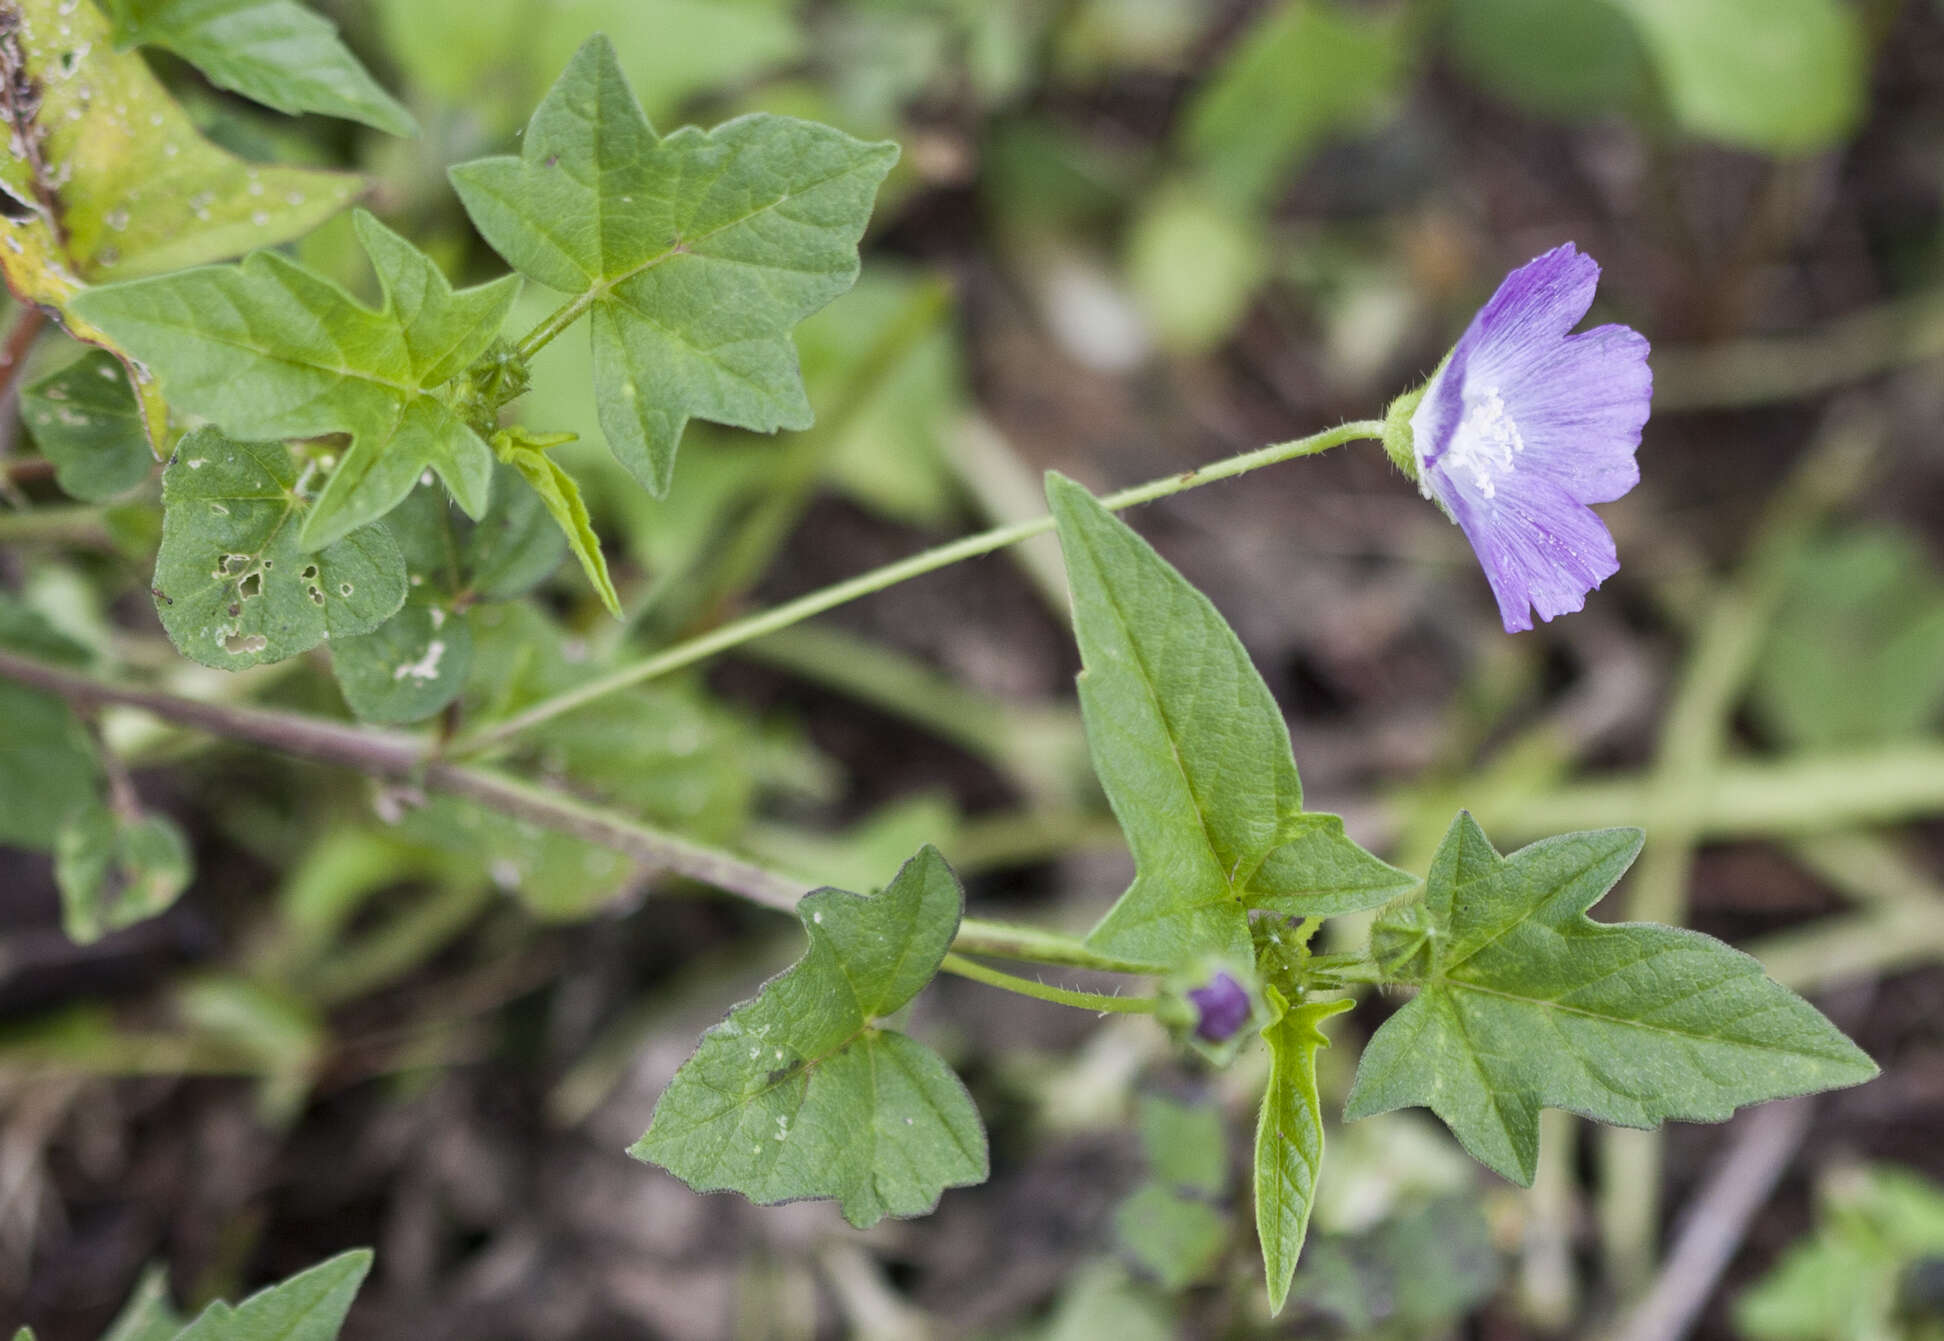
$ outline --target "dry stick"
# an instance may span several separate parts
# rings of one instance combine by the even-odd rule
[[[1762,1208],[1810,1130],[1812,1101],[1800,1099],[1758,1107],[1737,1124],[1742,1130],[1730,1154],[1697,1195],[1660,1272],[1648,1293],[1609,1335],[1608,1341],[1679,1341],[1693,1325],[1745,1235],[1754,1215]]]
[[[587,804],[563,792],[528,783],[499,772],[426,759],[422,742],[402,733],[363,728],[305,715],[189,699],[157,690],[110,684],[80,672],[0,650],[0,676],[59,696],[80,708],[118,705],[141,709],[171,722],[311,760],[347,767],[373,776],[411,782],[463,798],[500,813],[613,849],[650,865],[720,887],[761,905],[790,913],[808,887],[765,868]]]

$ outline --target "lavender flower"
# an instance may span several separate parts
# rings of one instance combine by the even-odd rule
[[[1222,1043],[1234,1035],[1249,1019],[1253,1012],[1253,1005],[1247,992],[1233,976],[1226,972],[1217,972],[1206,986],[1188,991],[1186,997],[1197,1009],[1199,1016],[1195,1031],[1200,1038],[1211,1043]]]
[[[1644,336],[1622,325],[1608,325],[1569,335],[1591,306],[1600,267],[1568,242],[1510,273],[1415,400],[1405,396],[1391,409],[1386,449],[1463,531],[1482,563],[1508,633],[1531,629],[1531,610],[1545,620],[1583,608],[1586,593],[1619,569],[1612,536],[1587,504],[1617,500],[1639,481],[1635,454],[1649,410],[1652,385]]]

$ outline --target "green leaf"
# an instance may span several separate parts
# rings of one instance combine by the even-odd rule
[[[172,1341],[188,1322],[175,1311],[168,1292],[166,1271],[158,1265],[145,1270],[135,1290],[100,1341]]]
[[[1134,1260],[1166,1290],[1179,1291],[1205,1277],[1228,1241],[1229,1217],[1205,1201],[1183,1195],[1158,1182],[1146,1182],[1117,1207],[1114,1216],[1115,1234]]]
[[[115,15],[117,46],[152,45],[168,50],[197,66],[214,84],[286,113],[316,112],[362,122],[394,135],[407,136],[418,132],[411,114],[380,87],[339,38],[333,23],[294,0],[109,0]]]
[[[1210,1197],[1220,1195],[1228,1179],[1225,1133],[1220,1110],[1210,1104],[1187,1104],[1156,1096],[1144,1096],[1139,1104],[1138,1121],[1144,1151],[1154,1178],[1165,1185]]]
[[[1270,253],[1259,219],[1227,206],[1205,189],[1184,182],[1151,192],[1131,225],[1125,262],[1132,294],[1164,347],[1180,353],[1202,353],[1224,340],[1248,312],[1253,293],[1268,273]]]
[[[538,496],[529,488],[514,487],[512,470],[502,466],[496,476],[490,509],[465,539],[461,555],[462,566],[474,591],[485,601],[512,601],[542,583],[558,569],[567,544]]]
[[[1548,838],[1501,858],[1469,815],[1460,813],[1435,856],[1416,923],[1430,944],[1418,995],[1379,1029],[1361,1058],[1345,1116],[1352,1119],[1418,1103],[1432,1108],[1473,1156],[1511,1180],[1529,1186],[1536,1162],[1538,1110],[1549,1105],[1622,1126],[1652,1127],[1669,1118],[1720,1122],[1740,1105],[1862,1083],[1878,1073],[1874,1063],[1803,999],[1765,977],[1758,961],[1700,933],[1647,924],[1600,925],[1584,915],[1630,865],[1643,840],[1638,830],[1612,829]]]
[[[1837,1170],[1824,1180],[1817,1229],[1790,1247],[1774,1269],[1737,1299],[1733,1316],[1740,1334],[1761,1341],[1852,1341],[1925,1337],[1925,1331],[1905,1329],[1913,1320],[1899,1295],[1907,1271],[1944,1257],[1944,1188],[1895,1165],[1880,1166]],[[1927,1316],[1935,1318],[1937,1310],[1933,1295]]]
[[[793,5],[784,0],[551,0],[538,6],[530,0],[411,0],[372,7],[393,62],[424,92],[461,108],[496,135],[517,126],[545,93],[549,75],[564,66],[590,33],[607,32],[617,47],[621,63],[652,118],[674,113],[694,96],[744,88],[766,71],[797,63],[807,45]]]
[[[471,664],[473,647],[469,624],[435,593],[425,597],[416,592],[399,611],[370,634],[331,641],[331,668],[348,705],[361,720],[390,724],[404,724],[423,720],[443,710],[463,689]]]
[[[1333,1318],[1342,1334],[1359,1337],[1427,1337],[1448,1335],[1464,1316],[1494,1296],[1501,1276],[1498,1250],[1476,1197],[1446,1197],[1391,1219],[1361,1235],[1324,1235],[1310,1241],[1294,1280],[1292,1294],[1308,1314]]]
[[[1928,728],[1944,703],[1944,587],[1922,541],[1905,530],[1867,527],[1815,545],[1796,557],[1753,684],[1754,704],[1765,724],[1792,745],[1829,749],[1898,740]]]
[[[47,850],[67,817],[98,803],[102,773],[91,739],[62,698],[0,679],[0,720],[6,727],[0,734],[0,844]],[[87,651],[58,633],[39,613],[0,594],[0,648],[67,665],[86,665]]]
[[[9,6],[12,39],[0,49],[0,78],[36,89],[38,112],[13,142],[32,151],[0,155],[0,190],[24,206],[0,219],[0,268],[17,299],[58,309],[71,336],[109,348],[130,365],[152,449],[159,457],[166,445],[166,408],[151,379],[107,335],[74,312],[73,301],[89,284],[156,273],[217,260],[256,246],[276,246],[308,231],[350,203],[364,184],[352,174],[246,163],[206,140],[137,53],[113,50],[109,20],[95,5],[67,0],[18,0]]]
[[[464,510],[476,519],[486,510],[493,470],[492,451],[439,388],[465,371],[494,341],[519,285],[514,276],[456,293],[428,257],[362,210],[355,216],[357,234],[377,273],[385,301],[376,311],[362,306],[336,285],[273,252],[256,252],[236,266],[208,267],[92,291],[76,298],[76,308],[157,373],[172,404],[210,419],[238,438],[292,438],[348,432],[353,440],[303,523],[301,545],[319,550],[383,515],[403,500],[426,469],[435,470]]]
[[[494,435],[493,446],[499,457],[517,469],[555,522],[592,585],[611,615],[618,619],[623,615],[601,547],[575,479],[546,454],[549,448],[574,440],[575,434],[535,435],[517,427],[505,429]]]
[[[1687,131],[1735,146],[1778,155],[1810,153],[1842,140],[1856,127],[1866,109],[1868,69],[1862,22],[1854,5],[1837,0],[1611,0],[1637,24],[1676,118]]]
[[[618,459],[657,497],[669,489],[681,432],[691,416],[760,431],[807,427],[812,419],[788,333],[793,325],[852,285],[858,266],[856,250],[879,183],[898,156],[893,143],[866,144],[825,126],[767,114],[740,117],[706,133],[690,127],[659,138],[635,100],[609,41],[597,36],[582,47],[531,119],[519,157],[496,157],[455,166],[449,175],[485,239],[523,275],[575,297],[576,308],[591,312],[596,396],[605,434]]]
[[[1405,27],[1394,18],[1376,17],[1333,0],[1284,0],[1256,21],[1189,104],[1182,123],[1185,151],[1230,204],[1259,208],[1274,199],[1304,158],[1330,136],[1367,127],[1399,91],[1408,53]]]
[[[22,390],[21,415],[41,452],[54,464],[56,482],[69,496],[88,502],[103,502],[129,491],[146,480],[154,463],[141,410],[121,362],[105,350],[91,350],[60,370]]]
[[[1134,853],[1138,877],[1089,938],[1097,949],[1165,968],[1214,952],[1253,963],[1247,910],[1264,909],[1292,916],[1329,916],[1378,906],[1415,885],[1415,879],[1367,854],[1345,836],[1340,818],[1303,813],[1301,788],[1282,714],[1234,633],[1207,599],[1076,483],[1051,474],[1047,488],[1065,558],[1083,669],[1078,686],[1096,771]]]
[[[1453,0],[1447,38],[1454,63],[1481,92],[1539,114],[1565,118],[1587,118],[1640,108],[1652,92],[1647,56],[1634,23],[1609,0]]]
[[[54,872],[62,899],[64,928],[69,938],[79,944],[90,944],[105,935],[158,915],[170,907],[188,886],[194,869],[187,839],[171,819],[157,815],[122,817],[106,805],[94,804],[70,816],[54,837]]]
[[[1229,1236],[1228,1218],[1210,1200],[1221,1195],[1228,1178],[1226,1139],[1220,1110],[1209,1104],[1188,1104],[1157,1096],[1143,1096],[1137,1111],[1143,1149],[1150,1167],[1150,1178],[1115,1210],[1115,1234],[1137,1263],[1168,1290],[1180,1290],[1202,1278],[1223,1249]]]
[[[184,438],[163,473],[164,524],[153,584],[157,610],[166,631],[181,653],[204,665],[232,671],[301,654],[327,638],[347,638],[371,632],[398,611],[406,596],[406,571],[398,546],[382,525],[364,528],[312,554],[299,541],[301,519],[311,506],[290,451],[281,443],[234,443],[213,429],[200,429]]]
[[[957,931],[963,900],[956,878],[939,854],[928,846],[902,868],[885,891],[871,898],[828,888],[808,894],[798,906],[810,943],[806,955],[707,1033],[659,1100],[648,1130],[629,1153],[661,1165],[699,1191],[734,1190],[763,1205],[810,1196],[836,1198],[849,1223],[865,1228],[886,1215],[913,1216],[932,1210],[944,1188],[982,1182],[988,1171],[985,1131],[962,1084],[935,1052],[876,1022],[901,1008],[931,979]]]
[[[372,1255],[368,1248],[346,1252],[255,1295],[234,1308],[222,1302],[212,1303],[177,1337],[175,1341],[334,1341],[371,1263]]]
[[[1260,1111],[1256,1136],[1254,1175],[1256,1218],[1272,1314],[1281,1312],[1308,1227],[1323,1155],[1323,1131],[1315,1063],[1317,1049],[1329,1043],[1320,1026],[1325,1019],[1353,1008],[1349,999],[1306,1003],[1291,1008],[1274,987],[1264,989],[1277,1017],[1261,1031],[1271,1052],[1271,1068]]]

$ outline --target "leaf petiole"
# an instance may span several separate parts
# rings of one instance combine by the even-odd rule
[[[1109,1013],[1155,1013],[1161,999],[1154,997],[1126,997],[1088,992],[1058,987],[1006,973],[956,954],[947,953],[940,964],[940,971],[952,973],[994,987],[1032,998],[1081,1009]]]

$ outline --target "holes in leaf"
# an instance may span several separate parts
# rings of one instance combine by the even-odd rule
[[[354,591],[353,585],[349,583],[342,583],[339,588],[341,596],[348,598],[352,596]]]
[[[260,570],[250,573],[242,579],[237,588],[239,599],[247,601],[261,595],[262,589],[262,575]]]
[[[252,556],[244,554],[228,554],[223,557],[222,564],[222,569],[225,573],[233,575],[241,573],[250,568],[252,561]]]
[[[233,655],[252,655],[264,651],[268,645],[268,639],[262,634],[243,634],[239,631],[232,631],[223,638],[223,645],[226,651]]]
[[[315,585],[311,585],[306,588],[309,599],[315,604],[321,607],[325,602],[324,592]]]
[[[315,563],[305,567],[300,574],[301,578],[306,581],[313,581],[318,577],[319,571]]]

